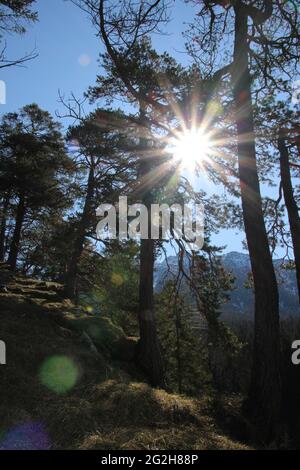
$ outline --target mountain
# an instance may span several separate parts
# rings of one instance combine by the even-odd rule
[[[230,301],[223,306],[223,313],[235,313],[249,315],[253,315],[254,303],[253,289],[245,287],[250,271],[250,260],[248,254],[236,252],[230,252],[223,255],[222,260],[223,264],[227,271],[231,272],[235,278],[234,289],[230,294]],[[282,268],[282,259],[275,259],[274,264],[279,287],[280,311],[281,316],[300,314],[295,271]],[[178,272],[178,260],[177,256],[171,256],[162,262],[157,264],[154,279],[154,287],[156,292],[160,292],[167,280],[175,279]],[[187,272],[189,271],[189,263],[187,257],[184,260],[184,266]]]

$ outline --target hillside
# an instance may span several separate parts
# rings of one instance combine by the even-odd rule
[[[231,252],[223,255],[222,260],[223,264],[227,271],[232,273],[235,279],[234,288],[229,294],[230,298],[229,302],[223,305],[223,312],[226,313],[252,315],[254,308],[254,297],[252,289],[245,286],[248,280],[248,276],[250,272],[250,262],[248,254],[236,252]],[[298,315],[300,311],[298,299],[295,270],[282,269],[282,259],[276,259],[274,262],[279,288],[280,312],[281,316],[294,315]],[[170,256],[168,260],[156,265],[155,282],[156,290],[159,291],[167,280],[176,278],[178,271],[178,260],[176,256]],[[188,272],[188,260],[186,257],[185,262],[185,268]]]
[[[35,280],[13,275],[1,264],[0,269],[0,290],[1,340],[5,341],[7,349],[6,365],[1,365],[0,408],[1,423],[0,434],[0,449],[212,449],[242,449],[247,448],[221,430],[240,422],[238,397],[225,398],[217,401],[213,398],[196,400],[154,389],[143,382],[142,376],[135,368],[133,361],[135,338],[126,338],[122,330],[108,319],[91,315],[88,308],[76,307],[62,295],[62,288],[59,284]]]

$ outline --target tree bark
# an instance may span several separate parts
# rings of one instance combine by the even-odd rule
[[[148,226],[149,228],[148,239],[141,239],[140,258],[140,271],[139,294],[139,322],[140,338],[137,351],[137,357],[140,367],[144,370],[153,386],[157,386],[164,387],[165,383],[164,376],[164,367],[156,327],[154,305],[153,278],[154,266],[154,251],[155,249],[154,242],[151,238],[151,233],[150,229],[151,225],[150,217],[151,213],[151,203],[152,199],[151,190],[151,183],[149,180],[149,185],[145,185],[143,190],[142,201],[148,209]],[[151,167],[151,163],[148,158],[141,157],[140,162],[139,177],[144,181],[150,175]],[[141,105],[140,118],[143,123],[145,113]],[[145,138],[140,138],[141,147],[146,146]]]
[[[76,232],[76,236],[74,241],[73,248],[69,264],[67,270],[65,284],[65,289],[66,295],[72,299],[75,299],[77,295],[77,286],[78,264],[83,250],[86,232],[90,224],[91,208],[92,200],[95,188],[94,169],[93,165],[91,165],[89,172],[87,187],[87,191],[85,199],[83,211]]]
[[[291,176],[288,150],[285,141],[284,134],[280,131],[278,141],[278,147],[280,154],[280,169],[282,188],[289,221],[293,246],[295,261],[299,302],[300,304],[300,222],[297,203],[294,197]]]
[[[19,251],[21,235],[22,228],[26,211],[25,202],[25,197],[23,193],[19,197],[19,201],[17,209],[15,225],[13,236],[11,244],[10,249],[8,260],[8,264],[9,264],[11,269],[14,270],[16,269],[18,255]]]
[[[175,312],[175,316],[176,338],[176,353],[177,371],[177,375],[178,393],[181,394],[182,392],[182,370],[181,349],[181,311],[178,309],[182,308],[176,305],[174,307]]]
[[[140,262],[140,274],[139,297],[139,322],[140,338],[138,346],[138,361],[141,368],[145,371],[152,385],[164,387],[164,371],[162,357],[156,329],[154,307],[153,284],[154,249],[154,241],[150,239],[141,239]]]
[[[236,123],[238,138],[238,163],[244,224],[253,275],[255,299],[255,323],[252,374],[251,382],[247,404],[247,408],[256,427],[256,436],[266,442],[271,440],[277,436],[280,417],[281,403],[280,353],[278,289],[264,221],[256,159],[253,113],[251,97],[251,80],[248,61],[248,46],[247,42],[248,16],[240,3],[235,6],[235,31],[234,64],[232,77],[236,110]]]
[[[10,198],[8,194],[4,197],[2,211],[1,225],[0,228],[0,261],[4,261],[5,257],[5,239],[7,220],[7,215],[8,211],[9,201]]]

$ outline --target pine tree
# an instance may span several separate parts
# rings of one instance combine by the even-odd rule
[[[198,58],[202,65],[214,71],[213,56],[204,52],[229,43],[233,45],[233,53],[231,58],[221,50],[223,67],[216,73],[219,79],[229,78],[234,99],[240,186],[244,225],[251,263],[255,293],[255,338],[254,343],[252,381],[249,393],[248,410],[252,420],[256,424],[257,432],[264,441],[270,441],[278,436],[281,404],[279,317],[278,289],[265,226],[258,174],[253,107],[253,90],[259,98],[270,91],[270,85],[280,89],[280,81],[275,78],[277,73],[290,74],[299,60],[297,49],[300,35],[297,6],[292,2],[283,3],[278,0],[267,0],[249,3],[241,0],[226,3],[212,0],[203,3],[199,1],[201,8],[194,26],[189,29],[189,36],[193,43],[192,50],[193,56]]]
[[[37,21],[37,13],[32,10],[32,7],[36,0],[0,0],[0,48],[3,41],[3,32],[12,33],[24,34],[26,30],[26,24]],[[12,60],[7,58],[5,54],[6,46],[4,43],[0,52],[0,69],[2,68],[20,64],[37,57],[37,54],[33,52],[21,58]]]
[[[145,38],[134,45],[129,53],[122,61],[122,70],[125,75],[138,91],[136,96],[120,75],[118,67],[108,53],[101,56],[106,75],[97,77],[97,83],[95,87],[90,88],[88,95],[93,101],[105,96],[109,103],[118,96],[138,109],[138,116],[128,116],[127,122],[123,119],[123,126],[129,123],[136,128],[136,142],[134,151],[139,155],[135,165],[137,178],[136,183],[132,189],[130,196],[131,200],[140,201],[149,208],[154,199],[154,193],[161,188],[172,170],[166,171],[166,160],[170,157],[162,156],[162,150],[153,137],[152,123],[156,123],[155,113],[150,110],[142,97],[150,91],[153,97],[161,95],[161,80],[167,80],[171,87],[177,90],[181,90],[185,76],[181,67],[167,54],[158,55],[152,47],[149,38]],[[140,273],[140,309],[139,313],[140,339],[138,351],[138,359],[141,366],[148,374],[153,384],[163,385],[163,368],[155,323],[153,281],[153,275],[155,255],[155,242],[150,238],[141,240]]]
[[[67,295],[72,298],[76,296],[78,266],[87,236],[94,234],[96,225],[96,207],[102,203],[114,203],[124,184],[129,184],[131,177],[132,158],[129,151],[130,145],[130,132],[125,133],[106,124],[104,116],[110,115],[111,120],[120,118],[118,113],[105,113],[100,109],[84,119],[79,125],[71,127],[68,132],[67,138],[70,144],[75,142],[77,149],[74,154],[77,168],[81,174],[83,180],[80,188],[82,196],[82,210],[79,214],[74,226],[75,233],[73,239],[72,248],[65,281]]]
[[[24,107],[17,113],[10,113],[3,116],[0,128],[1,141],[0,154],[0,183],[2,191],[16,201],[15,214],[15,223],[10,245],[8,261],[12,269],[16,268],[24,220],[30,210],[52,209],[64,207],[70,203],[65,193],[70,175],[74,168],[71,160],[67,155],[59,124],[54,121],[48,112],[41,110],[37,105],[33,104]]]

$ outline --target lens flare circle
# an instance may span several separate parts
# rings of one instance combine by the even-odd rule
[[[42,365],[40,372],[40,379],[41,383],[51,390],[59,394],[64,394],[71,390],[75,385],[79,377],[79,372],[78,368],[72,359],[66,356],[61,355],[57,355],[46,359]]]
[[[202,130],[198,129],[191,129],[178,134],[172,141],[171,145],[171,149],[173,156],[176,161],[179,161],[184,168],[191,169],[195,168],[198,164],[201,165],[201,162],[207,158],[211,144],[211,143],[208,137]]]

